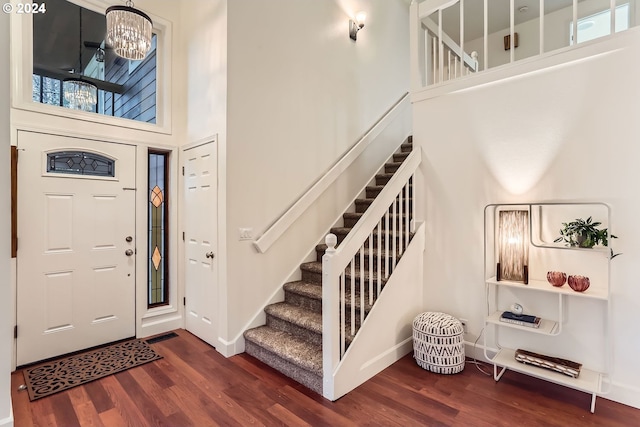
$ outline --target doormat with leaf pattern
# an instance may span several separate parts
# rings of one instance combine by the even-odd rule
[[[29,396],[31,401],[80,385],[162,358],[144,340],[136,339],[118,343],[97,349],[49,361],[27,368],[23,372]]]

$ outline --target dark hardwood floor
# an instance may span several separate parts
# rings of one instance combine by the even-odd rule
[[[12,398],[16,427],[45,426],[134,426],[403,426],[521,426],[640,426],[640,410],[598,397],[595,414],[589,413],[590,395],[507,371],[498,384],[469,362],[462,373],[450,376],[433,374],[417,367],[410,354],[352,392],[335,402],[328,401],[253,358],[244,354],[226,359],[209,346],[184,330],[178,330],[178,337],[152,344],[163,359],[29,403],[27,391],[18,391],[18,386],[24,383],[20,369],[12,375]]]

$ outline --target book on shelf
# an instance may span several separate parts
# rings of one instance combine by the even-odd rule
[[[501,314],[500,321],[513,324],[534,328],[539,328],[541,320],[541,318],[531,315],[522,314],[520,315],[507,311],[506,311]]]

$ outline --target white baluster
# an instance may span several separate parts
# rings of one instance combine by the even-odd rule
[[[398,256],[402,256],[403,242],[402,224],[401,220],[403,213],[403,193],[402,188],[399,193],[397,198],[398,210],[398,216],[393,220],[398,222],[398,231],[399,229],[398,236],[399,240],[398,251]]]
[[[396,226],[397,222],[396,220],[397,216],[397,198],[392,205],[392,238],[392,271],[395,271],[396,264],[397,248],[397,230]]]
[[[484,33],[483,35],[484,39],[483,41],[484,49],[483,53],[484,57],[484,71],[488,70],[489,66],[489,57],[488,48],[489,50],[488,41],[488,0],[484,0]]]
[[[412,197],[410,197],[411,192],[410,185],[410,181],[407,181],[407,184],[405,186],[406,195],[405,202],[406,203],[405,208],[405,212],[406,218],[403,218],[405,225],[405,248],[408,247],[410,235],[410,229],[409,231],[410,221],[409,214],[411,206],[413,203]]]
[[[545,35],[544,33],[545,29],[544,24],[545,10],[544,12],[545,6],[545,0],[539,0],[539,53],[541,56],[544,52],[544,47]]]
[[[377,289],[376,298],[379,296],[381,288],[382,277],[382,241],[381,243],[382,229],[381,225],[383,220],[381,218],[377,226],[377,237],[378,235],[377,244],[377,251],[378,255],[377,262]]]
[[[391,226],[389,222],[389,209],[385,213],[385,228],[384,232],[385,252],[385,279],[389,277],[390,263],[389,238],[390,228]],[[380,240],[381,235],[377,236]]]
[[[433,84],[437,84],[437,75],[438,77],[437,68],[437,62],[438,48],[437,41],[436,37],[432,37],[432,47],[433,57],[432,61],[433,75]]]
[[[374,236],[372,231],[369,237],[369,304],[373,304],[373,284],[374,279],[373,256],[373,240]]]
[[[359,282],[360,300],[360,325],[358,328],[361,326],[364,321],[364,317],[365,287],[365,272],[364,249],[364,243],[360,249],[360,278]],[[352,334],[355,335],[356,331],[352,331]],[[355,305],[354,308],[355,311]]]
[[[353,335],[355,328],[355,300],[356,296],[355,279],[355,262],[356,264],[355,257],[351,260],[350,276],[351,274],[350,281],[350,289],[351,293],[350,298],[350,318],[351,322],[350,326],[351,334]]]

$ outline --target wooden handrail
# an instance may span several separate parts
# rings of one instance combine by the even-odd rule
[[[405,106],[409,106],[409,95],[407,92],[362,136],[354,146],[325,173],[292,205],[252,244],[259,253],[265,253],[286,231],[358,157],[383,130],[398,116]]]

